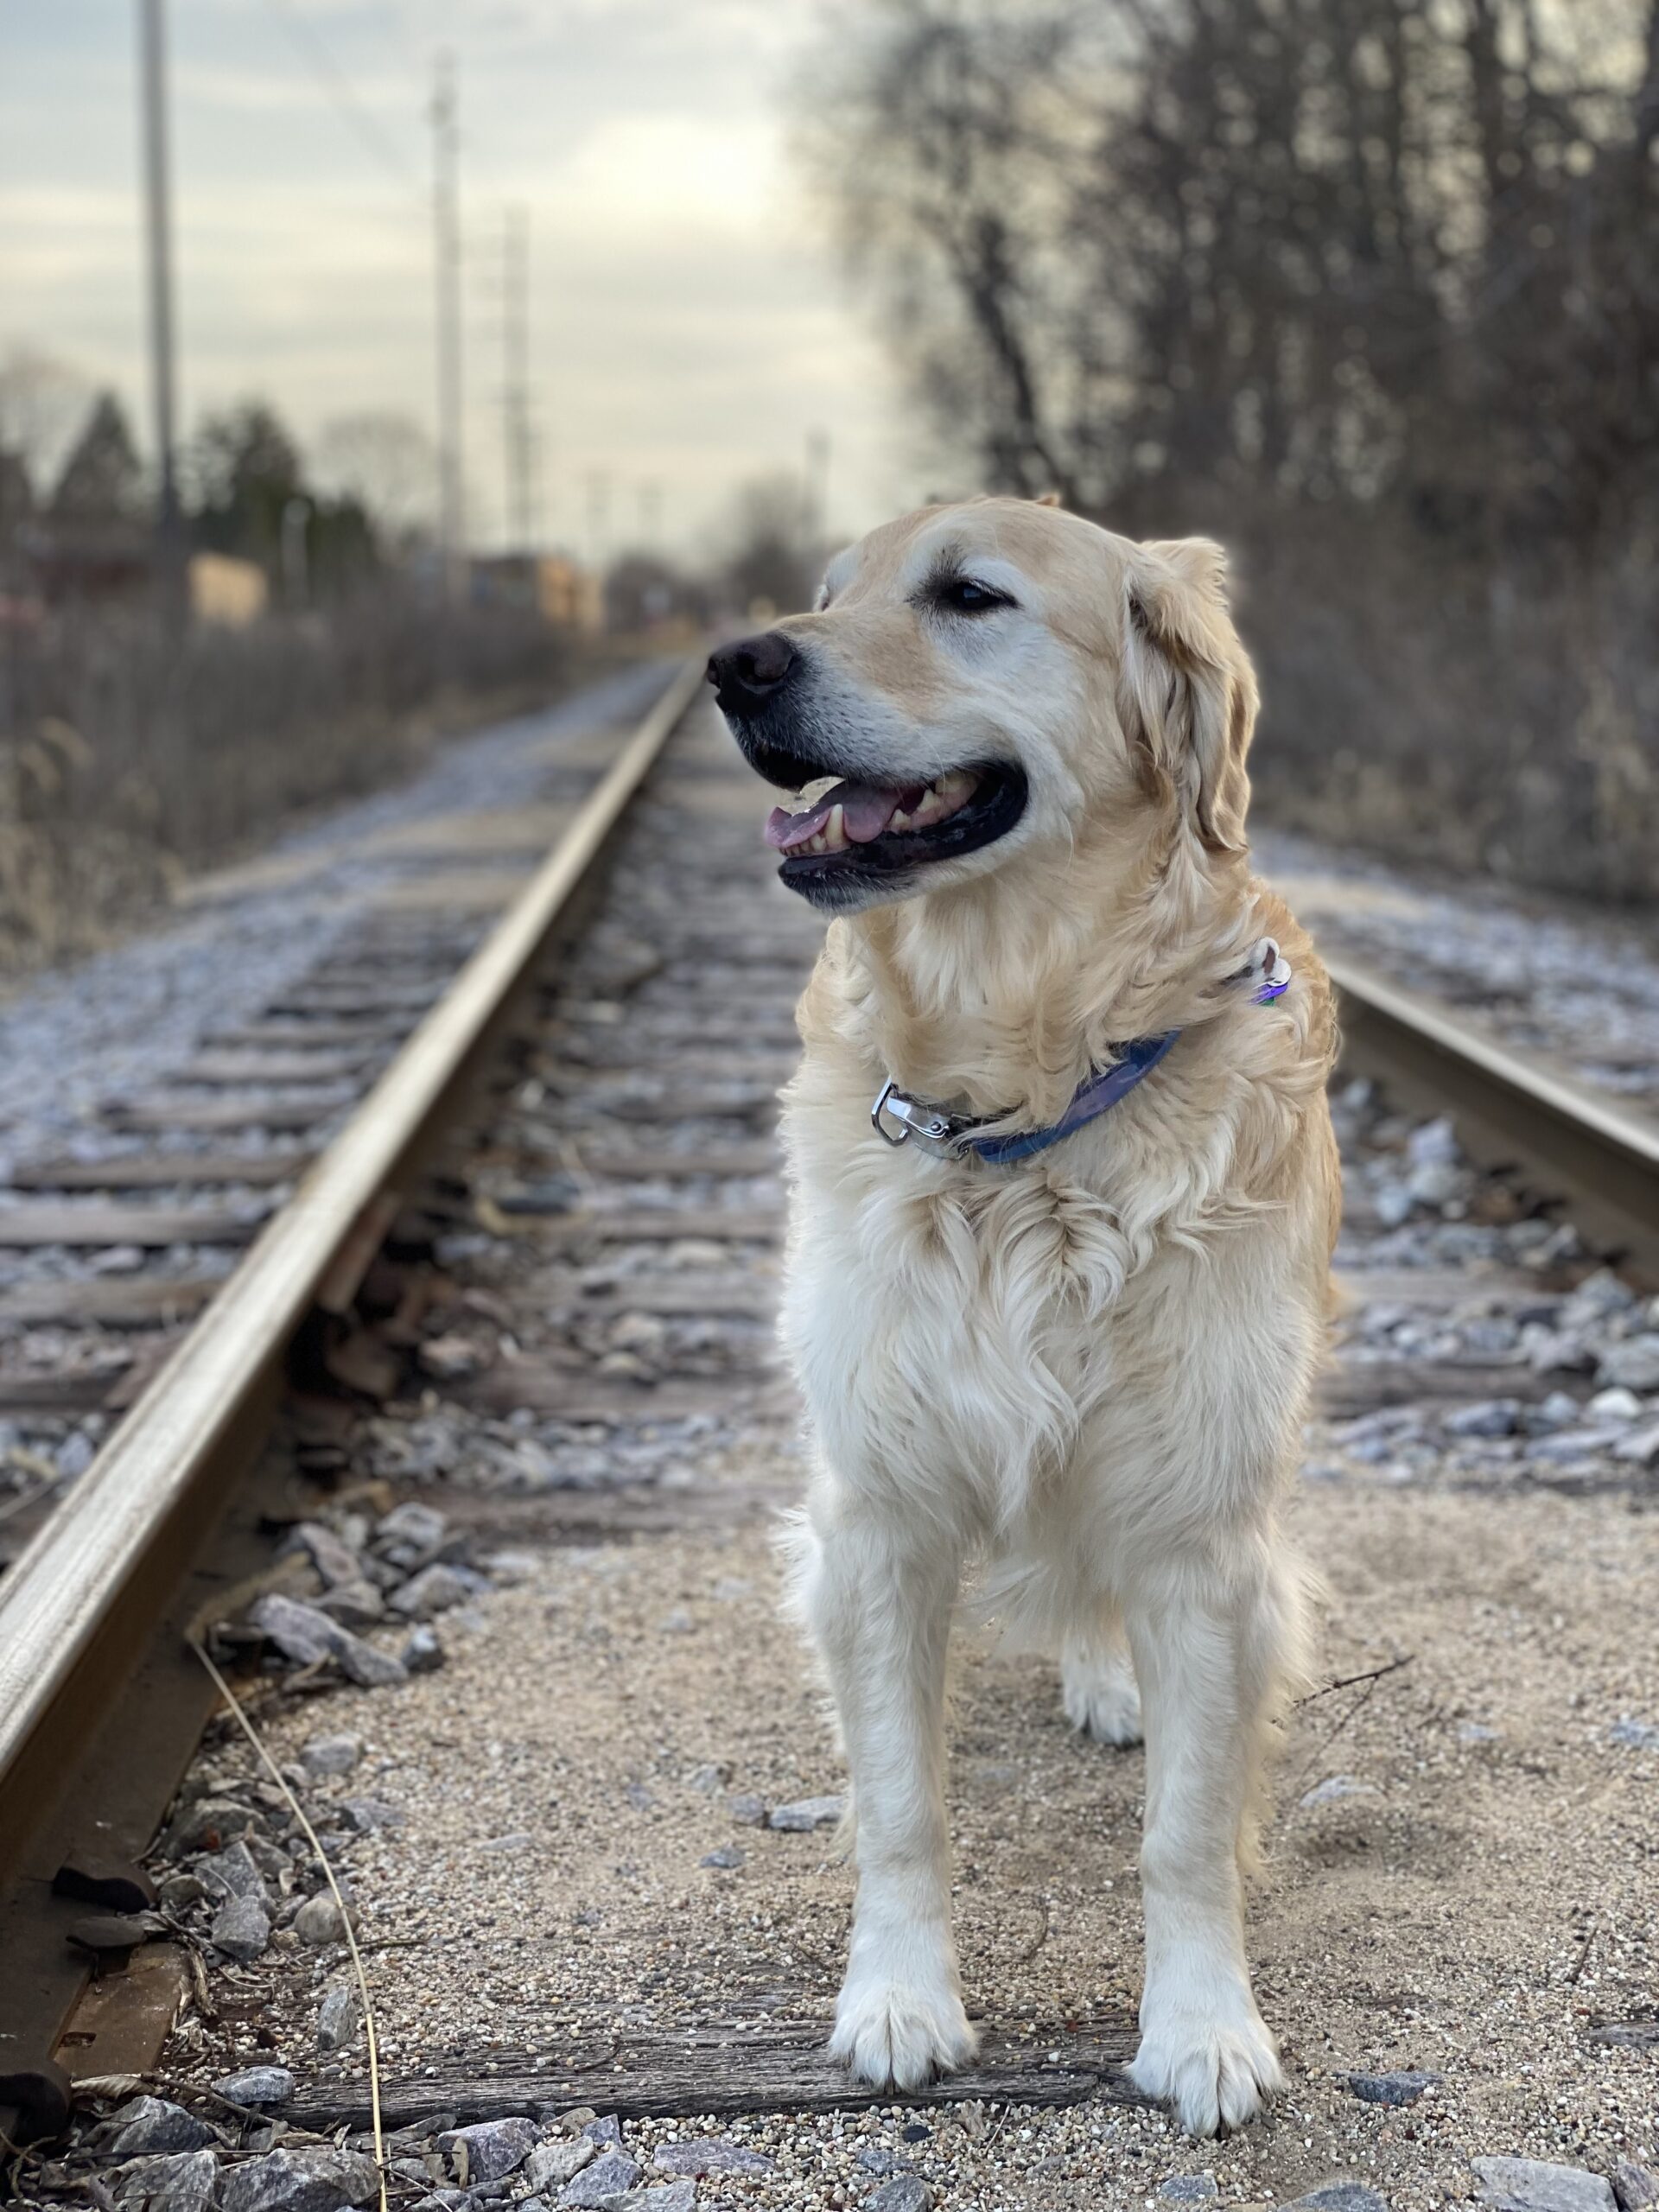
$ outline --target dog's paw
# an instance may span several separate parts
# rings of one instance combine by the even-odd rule
[[[1280,2092],[1284,2083],[1274,2038],[1247,1996],[1243,2005],[1228,2008],[1227,2016],[1179,2011],[1143,2024],[1142,2040],[1128,2073],[1143,2094],[1171,2107],[1183,2131],[1196,2137],[1212,2137],[1223,2128],[1240,2127],[1258,2114],[1266,2101]]]
[[[1121,1656],[1088,1657],[1068,1655],[1062,1664],[1062,1702],[1065,1716],[1073,1728],[1097,1742],[1117,1747],[1129,1747],[1142,1741],[1141,1700],[1131,1666]]]
[[[957,1990],[947,1984],[926,1988],[882,1979],[849,1979],[841,1991],[830,2051],[859,2079],[880,2088],[916,2089],[938,2075],[957,2069],[972,2057],[978,2044]]]

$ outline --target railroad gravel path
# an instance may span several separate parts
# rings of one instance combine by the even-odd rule
[[[1048,1665],[965,1648],[952,1730],[957,1902],[969,2000],[987,2030],[984,2075],[921,2106],[850,2099],[814,2056],[830,2017],[852,1891],[832,1826],[843,1781],[821,1700],[780,1610],[774,1518],[798,1486],[796,1409],[770,1353],[782,1198],[768,1147],[772,1093],[791,1054],[789,1016],[817,930],[768,880],[758,793],[705,714],[676,737],[639,807],[594,925],[514,1052],[488,1111],[459,1136],[375,1297],[354,1403],[302,1405],[282,1595],[324,1628],[269,1610],[226,1626],[270,1743],[347,1879],[365,1942],[394,2125],[393,2202],[433,2212],[528,2206],[1038,2208],[1206,2202],[1402,2212],[1467,2200],[1633,2212],[1658,2158],[1659,1967],[1652,1840],[1659,1802],[1659,1666],[1649,1624],[1658,1565],[1659,1310],[1505,1182],[1471,1168],[1445,1124],[1402,1120],[1363,1084],[1338,1100],[1350,1198],[1336,1362],[1309,1439],[1296,1523],[1326,1587],[1321,1669],[1332,1688],[1292,1716],[1251,1939],[1264,2008],[1282,2033],[1291,2090],[1270,2118],[1224,2144],[1188,2144],[1121,2082],[1138,1987],[1141,1753],[1104,1751],[1066,1729]],[[343,1953],[307,1846],[233,1736],[217,1731],[182,1791],[156,1869],[202,1968],[148,2091],[182,2119],[92,2101],[62,2187],[95,2169],[118,2203],[228,2212],[362,2200],[370,2184],[327,2139],[362,2123],[365,2059]],[[131,2171],[151,2134],[193,2167]],[[256,2095],[231,2079],[257,2066],[286,2070]],[[106,2071],[96,2039],[71,2056],[80,2074]]]
[[[1444,1003],[1525,1056],[1545,1055],[1586,1083],[1659,1118],[1659,936],[1650,918],[1522,892],[1486,879],[1453,883],[1356,853],[1325,849],[1288,833],[1267,831],[1255,836],[1258,864],[1278,883],[1302,919],[1331,948],[1363,958],[1397,983]]]

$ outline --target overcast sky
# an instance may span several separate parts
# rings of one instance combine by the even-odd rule
[[[182,416],[257,391],[306,439],[333,416],[391,408],[433,424],[429,102],[434,52],[452,48],[461,79],[469,508],[475,540],[489,543],[502,527],[500,233],[510,201],[530,210],[534,401],[546,536],[582,543],[595,471],[609,483],[611,543],[636,536],[645,486],[660,485],[666,539],[696,543],[741,478],[801,464],[809,433],[830,435],[831,519],[849,534],[920,496],[924,483],[882,349],[843,284],[788,158],[786,86],[821,18],[817,0],[168,0]],[[0,341],[45,347],[125,397],[148,441],[134,0],[0,0]]]

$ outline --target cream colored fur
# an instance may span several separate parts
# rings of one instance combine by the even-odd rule
[[[1226,609],[1221,555],[1205,543],[1136,545],[1044,505],[995,499],[924,512],[881,530],[833,564],[821,611],[782,624],[861,761],[888,762],[895,783],[990,757],[1018,760],[1031,783],[1026,817],[1003,841],[920,873],[901,897],[835,920],[798,1014],[805,1057],[784,1099],[791,1216],[784,1333],[808,1410],[817,1465],[800,1533],[800,1598],[833,1688],[856,1803],[857,1907],[832,2047],[862,2079],[908,2088],[973,2052],[950,1926],[943,1709],[948,1636],[965,1576],[988,1608],[1061,1655],[1065,1713],[1093,1738],[1148,1743],[1143,1878],[1147,1947],[1135,2080],[1198,2134],[1247,2120],[1281,2082],[1274,2044],[1251,1994],[1241,1894],[1272,1722],[1303,1662],[1299,1577],[1277,1529],[1324,1331],[1339,1179],[1324,1096],[1334,1041],[1330,989],[1305,936],[1249,868],[1243,832],[1255,684]],[[1027,1127],[1049,1123],[1115,1041],[1174,1028],[1184,1034],[1154,1074],[1105,1116],[1024,1165],[944,1162],[874,1135],[868,1110],[881,1079]],[[918,582],[944,554],[1019,601],[988,618],[944,622],[917,602]],[[1294,970],[1285,997],[1259,1007],[1224,980],[1270,934]]]

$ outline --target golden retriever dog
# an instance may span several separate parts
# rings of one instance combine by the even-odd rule
[[[960,1590],[1058,1656],[1065,1715],[1108,1745],[1146,1739],[1145,1967],[1135,2082],[1198,2135],[1247,2121],[1281,2083],[1274,2040],[1255,2005],[1243,1944],[1243,1896],[1270,1732],[1302,1664],[1301,1579],[1277,1528],[1323,1337],[1340,1184],[1325,1091],[1335,1045],[1331,991],[1305,935],[1249,866],[1245,825],[1256,683],[1228,613],[1222,553],[1205,541],[1133,543],[1045,503],[990,499],[926,509],[880,529],[832,562],[815,610],[716,652],[709,666],[721,709],[749,763],[792,797],[766,824],[785,885],[834,917],[798,1014],[805,1054],[783,1102],[791,1211],[783,1334],[805,1401],[817,1464],[800,1533],[800,1599],[830,1680],[851,1776],[858,1894],[831,2048],[862,2081],[907,2090],[973,2054],[950,1922],[944,1743],[947,1642]]]

